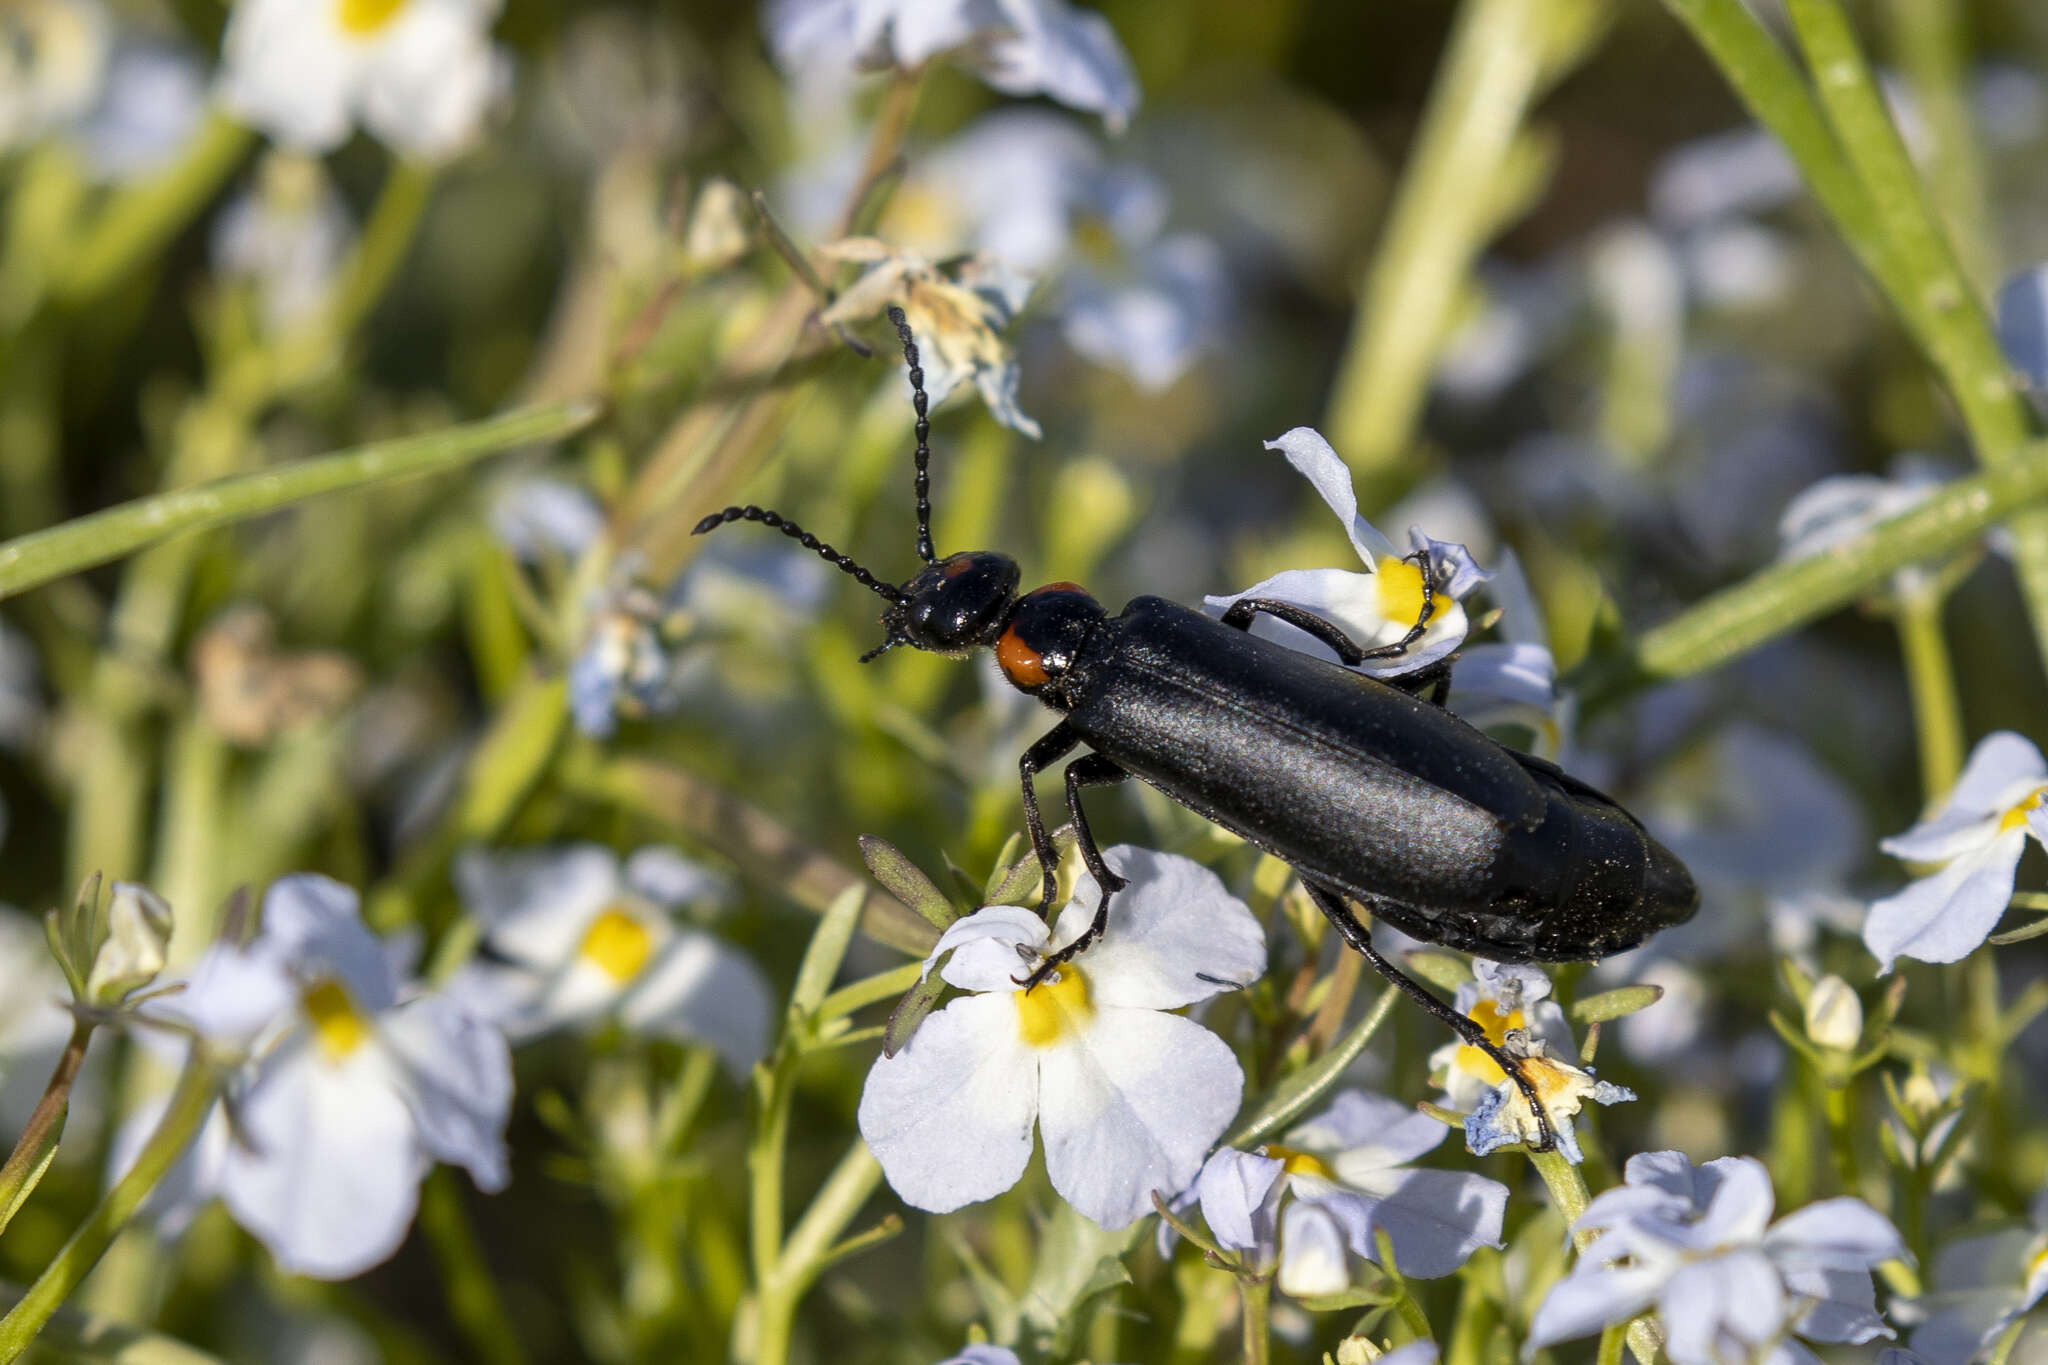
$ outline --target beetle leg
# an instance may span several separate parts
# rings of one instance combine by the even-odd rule
[[[1378,679],[1386,684],[1439,707],[1443,707],[1449,693],[1451,681],[1452,659],[1447,657],[1414,672]]]
[[[1111,897],[1129,883],[1107,866],[1091,833],[1079,796],[1083,787],[1112,785],[1126,780],[1128,773],[1102,754],[1090,753],[1071,761],[1065,771],[1067,805],[1076,831],[1076,844],[1101,893],[1091,925],[1076,939],[1050,955],[1027,977],[1016,982],[1028,990],[1049,977],[1058,967],[1087,949],[1105,932]]]
[[[1057,889],[1058,853],[1045,827],[1035,791],[1034,780],[1037,773],[1057,760],[1079,744],[1080,740],[1067,723],[1062,721],[1030,746],[1019,761],[1023,807],[1028,834],[1041,868],[1042,886],[1040,908],[1041,917],[1049,916]]]
[[[1420,570],[1423,598],[1416,622],[1401,639],[1364,652],[1362,657],[1366,659],[1392,658],[1404,655],[1423,635],[1436,610],[1436,587],[1433,567],[1428,558],[1428,550],[1418,550],[1403,558],[1415,563]]]
[[[1302,886],[1350,947],[1361,953],[1389,982],[1453,1029],[1465,1043],[1483,1051],[1512,1079],[1530,1104],[1539,1132],[1538,1141],[1530,1147],[1534,1151],[1550,1151],[1556,1146],[1550,1120],[1531,1081],[1522,1072],[1518,1061],[1488,1039],[1484,1029],[1474,1020],[1447,1005],[1380,954],[1371,943],[1368,930],[1344,902],[1343,894],[1303,878]]]
[[[1254,618],[1261,613],[1271,616],[1307,633],[1331,649],[1346,666],[1353,666],[1371,655],[1334,623],[1304,608],[1275,599],[1255,598],[1240,598],[1229,607],[1221,619],[1224,625],[1248,631]]]

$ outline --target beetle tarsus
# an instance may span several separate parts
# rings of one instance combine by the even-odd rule
[[[1401,639],[1364,652],[1362,658],[1368,660],[1401,657],[1422,638],[1435,613],[1437,586],[1435,582],[1434,567],[1430,562],[1427,550],[1418,550],[1402,558],[1416,564],[1420,572],[1423,598],[1416,622]]]
[[[1530,1151],[1545,1152],[1555,1149],[1556,1138],[1547,1113],[1534,1086],[1521,1069],[1520,1060],[1492,1042],[1478,1022],[1451,1008],[1379,953],[1370,940],[1369,931],[1345,903],[1343,893],[1304,879],[1302,887],[1351,948],[1359,952],[1393,985],[1454,1030],[1463,1042],[1484,1052],[1512,1079],[1529,1103],[1538,1129],[1538,1140],[1528,1146]]]

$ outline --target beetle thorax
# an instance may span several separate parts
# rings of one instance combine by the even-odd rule
[[[1101,605],[1081,587],[1069,582],[1056,582],[1039,588],[1019,599],[995,645],[998,663],[1008,681],[1022,691],[1057,703],[1061,683],[1083,656],[1090,639],[1107,615]]]

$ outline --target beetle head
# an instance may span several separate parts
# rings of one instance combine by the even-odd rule
[[[881,619],[888,633],[884,648],[899,642],[932,652],[956,654],[974,647],[995,644],[1009,617],[1020,575],[1016,561],[995,551],[957,553],[929,564],[900,588],[901,600],[885,611]]]

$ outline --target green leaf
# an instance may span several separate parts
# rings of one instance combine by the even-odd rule
[[[1412,950],[1403,955],[1403,963],[1412,973],[1453,994],[1462,986],[1473,982],[1474,976],[1470,963],[1465,957],[1440,949],[1424,948]]]
[[[1626,1017],[1647,1008],[1663,997],[1663,987],[1652,985],[1634,985],[1615,989],[1584,998],[1574,1003],[1569,1010],[1570,1020],[1581,1026],[1607,1022]]]
[[[498,417],[416,436],[380,442],[274,469],[218,479],[123,504],[0,544],[0,598],[5,598],[60,577],[116,559],[174,535],[218,527],[265,514],[317,496],[447,470],[514,447],[564,438],[591,425],[602,412],[596,403],[579,400],[518,410]]]
[[[891,1013],[883,1034],[884,1056],[893,1056],[904,1047],[943,994],[946,984],[935,969],[906,994]]]
[[[850,886],[829,905],[812,935],[799,968],[791,999],[791,1008],[805,1015],[813,1014],[824,999],[836,977],[858,925],[867,892],[863,886]]]
[[[959,917],[960,911],[909,858],[892,844],[878,836],[863,834],[857,838],[863,860],[876,881],[900,901],[941,931]]]
[[[992,876],[985,903],[991,905],[1014,905],[1035,909],[1041,899],[1042,873],[1035,852],[1027,847],[1022,856],[1000,869],[1000,876]],[[1056,860],[1063,861],[1074,846],[1077,834],[1069,824],[1054,832],[1052,836]]]
[[[1999,946],[2005,946],[2048,935],[2048,916],[2043,916],[2032,923],[2017,929],[1989,936],[1988,943]]]

